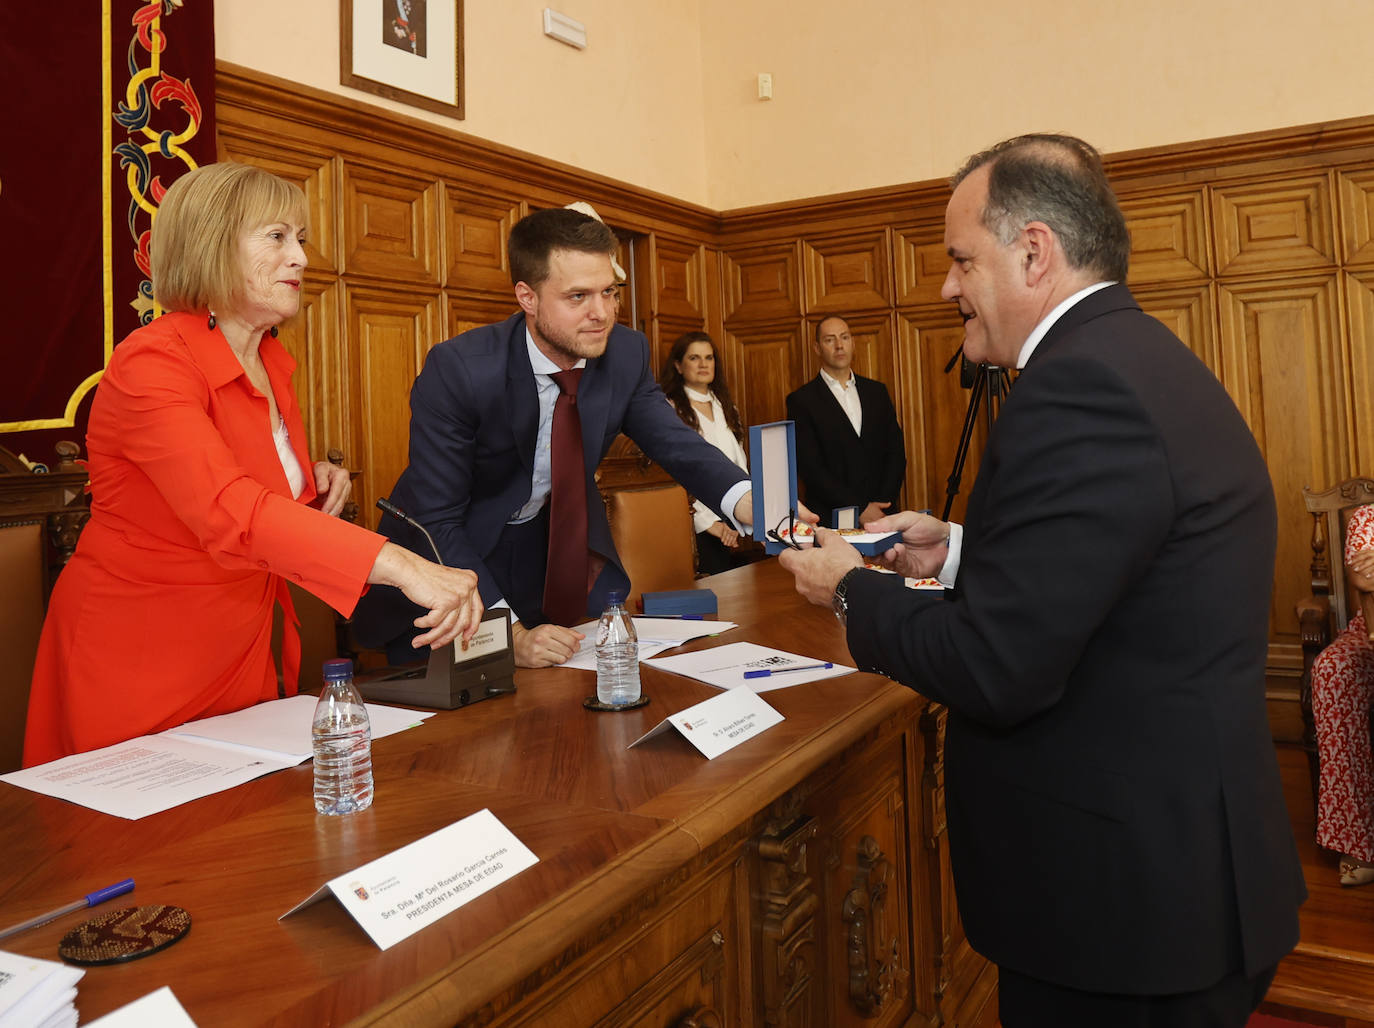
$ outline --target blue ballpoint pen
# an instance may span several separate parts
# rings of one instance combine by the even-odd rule
[[[759,669],[743,672],[743,679],[752,679],[769,677],[773,675],[812,670],[829,669],[834,667],[833,663],[828,662],[771,669]]]
[[[0,930],[0,939],[2,939],[45,924],[68,913],[95,905],[132,891],[135,887],[134,880],[130,878],[96,891],[79,900],[25,921]]]

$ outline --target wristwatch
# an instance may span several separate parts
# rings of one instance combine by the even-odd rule
[[[846,572],[837,585],[832,596],[832,609],[837,619],[842,626],[847,626],[848,604],[847,593],[854,576],[863,569],[855,566]]]

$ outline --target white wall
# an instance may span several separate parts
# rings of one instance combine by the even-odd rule
[[[560,0],[557,9],[587,24],[590,47],[581,53],[542,36],[542,5],[522,0],[466,0],[467,119],[459,122],[337,86],[337,0],[217,0],[217,56],[693,202],[722,210],[948,175],[967,154],[1008,135],[1035,130],[1068,130],[1111,152],[1370,114],[1374,91],[1374,0],[1097,0],[940,2],[925,0]],[[756,74],[774,75],[774,100],[755,99]]]

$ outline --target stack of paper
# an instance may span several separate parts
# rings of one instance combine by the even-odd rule
[[[0,1028],[53,1028],[77,1025],[76,986],[84,971],[56,962],[0,951]]]
[[[736,623],[727,621],[708,621],[692,619],[633,617],[638,641],[638,659],[643,661],[666,650],[678,647],[694,639],[718,634],[738,627]],[[596,670],[595,642],[598,622],[589,622],[574,628],[584,636],[577,651],[559,667],[587,670]]]

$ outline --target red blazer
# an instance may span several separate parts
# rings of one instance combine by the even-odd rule
[[[270,645],[274,602],[288,613],[283,672],[287,693],[295,693],[300,648],[285,579],[298,582],[347,616],[355,605],[384,540],[376,534],[306,506],[316,498],[303,423],[290,381],[295,362],[276,339],[265,335],[258,349],[307,482],[299,501],[293,500],[271,436],[268,401],[252,385],[221,333],[207,328],[205,316],[173,312],[134,332],[116,348],[93,400],[87,438],[93,507],[75,554],[55,585],[37,654],[26,726],[24,762],[27,767],[277,697],[277,676]]]

